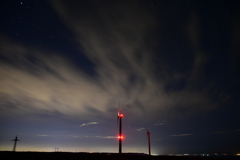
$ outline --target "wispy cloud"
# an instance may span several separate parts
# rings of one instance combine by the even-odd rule
[[[80,125],[80,127],[87,126],[87,125],[91,125],[98,124],[98,122],[87,122],[89,123],[84,123]]]
[[[180,134],[178,135],[171,135],[172,137],[185,136],[190,136],[194,134]]]
[[[0,87],[0,114],[4,116],[11,116],[15,114],[19,114],[23,115],[30,114],[47,114],[51,115],[56,114],[89,121],[94,117],[102,116],[106,119],[112,118],[111,112],[116,108],[119,98],[125,107],[126,105],[125,111],[130,115],[134,115],[135,122],[143,118],[148,119],[152,119],[160,116],[170,118],[176,118],[190,116],[203,111],[212,109],[216,107],[208,94],[207,89],[198,90],[194,89],[196,82],[193,77],[199,74],[198,69],[202,67],[204,57],[196,58],[196,67],[189,71],[190,78],[183,89],[169,92],[166,88],[177,82],[185,79],[186,75],[183,73],[169,72],[162,58],[156,56],[159,52],[154,44],[156,37],[150,33],[155,29],[157,29],[158,23],[148,11],[136,4],[113,6],[115,13],[120,18],[112,20],[108,8],[100,8],[103,12],[99,13],[92,17],[85,16],[84,21],[79,22],[79,9],[73,10],[77,7],[66,6],[59,1],[52,1],[53,5],[57,12],[65,21],[65,23],[73,33],[76,42],[79,49],[94,65],[95,76],[88,75],[80,68],[75,66],[72,61],[58,53],[37,48],[34,48],[7,41],[2,36],[0,47],[1,60],[0,69],[1,80]],[[97,16],[101,17],[101,23],[95,21]],[[82,124],[81,127],[90,124]]]
[[[115,136],[86,136],[72,135],[68,135],[69,137],[78,138],[94,138],[107,139],[113,139],[118,137]]]
[[[141,131],[145,129],[146,128],[139,128],[135,130],[140,131]]]
[[[87,138],[94,138],[107,139],[114,139],[118,137],[115,136],[84,136]]]
[[[231,133],[240,132],[240,129],[238,129],[234,130],[222,131],[214,132],[214,134],[227,134]]]
[[[165,121],[159,121],[154,125],[166,125],[168,123]]]
[[[36,135],[42,137],[46,137],[50,135]]]
[[[69,135],[69,137],[79,138],[78,137],[80,136],[76,135]]]
[[[97,136],[98,138],[109,139],[114,139],[118,137],[114,136]]]
[[[145,39],[152,41],[153,43],[156,37],[150,33],[158,27],[158,23],[150,13],[139,5],[134,3],[122,4],[121,7],[113,4],[111,7],[120,18],[113,21],[109,15],[108,11],[112,13],[107,7],[99,5],[99,10],[105,11],[91,16],[86,15],[85,20],[77,23],[77,19],[81,19],[78,15],[79,10],[68,10],[74,6],[65,6],[60,2],[53,1],[53,5],[56,10],[63,18],[66,24],[72,31],[76,35],[75,39],[80,45],[85,54],[97,67],[97,73],[101,78],[100,83],[112,96],[120,98],[126,106],[131,106],[127,111],[137,116],[150,115],[152,116],[160,113],[164,116],[167,111],[175,111],[168,115],[179,116],[180,111],[184,110],[184,114],[189,115],[197,113],[203,110],[211,110],[216,106],[211,101],[205,91],[193,90],[194,81],[198,81],[198,77],[202,74],[201,71],[205,62],[205,57],[200,54],[196,50],[196,59],[193,63],[194,68],[190,69],[189,79],[186,83],[186,87],[181,90],[166,93],[166,88],[186,78],[185,74],[176,72],[168,73],[166,64],[164,62],[163,57],[157,57],[157,62],[154,56],[156,52],[154,45],[146,44]],[[101,27],[95,19],[95,16],[101,18]],[[161,64],[161,69],[156,68],[156,64]],[[190,25],[191,29],[195,31],[195,25]],[[132,11],[132,6],[134,9],[134,14]],[[161,78],[158,77],[160,73]],[[139,27],[133,27],[137,25]]]

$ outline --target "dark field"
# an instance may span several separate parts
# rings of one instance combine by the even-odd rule
[[[18,159],[25,160],[136,160],[186,160],[217,160],[222,159],[220,160],[240,159],[239,157],[200,157],[180,156],[152,156],[144,155],[138,154],[140,155],[134,154],[125,154],[119,155],[119,154],[99,153],[79,153],[53,152],[0,152],[0,156],[2,160],[14,160]]]

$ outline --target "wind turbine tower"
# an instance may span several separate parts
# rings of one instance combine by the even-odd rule
[[[123,140],[122,131],[122,121],[123,113],[122,115],[118,109],[118,113],[117,117],[118,115],[119,129],[119,133],[118,137],[119,141],[119,154],[123,153],[122,152],[122,138]]]
[[[151,155],[150,140],[150,133],[147,129],[148,141],[148,147],[149,155]]]
[[[16,138],[13,140],[11,141],[14,141],[13,152],[17,151],[16,150],[17,141],[21,141],[17,138],[17,135]]]

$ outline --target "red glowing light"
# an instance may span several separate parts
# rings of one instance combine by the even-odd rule
[[[119,114],[118,117],[123,117],[123,114]]]
[[[118,136],[118,139],[123,139],[123,136],[119,135],[121,136]]]
[[[119,118],[123,117],[123,114],[120,114],[120,111],[118,109],[118,116]]]

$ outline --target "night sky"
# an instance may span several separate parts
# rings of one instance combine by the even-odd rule
[[[54,151],[56,146],[60,151],[83,152],[118,152],[118,144],[117,111],[120,103],[120,109],[124,116],[122,120],[123,126],[123,152],[136,152],[147,153],[147,128],[151,133],[152,154],[191,153],[240,152],[240,90],[240,19],[239,2],[232,0],[205,1],[195,0],[147,0],[117,1],[85,0],[5,0],[1,3],[0,28],[0,150],[12,150],[15,136],[20,140],[17,145],[17,151]]]

